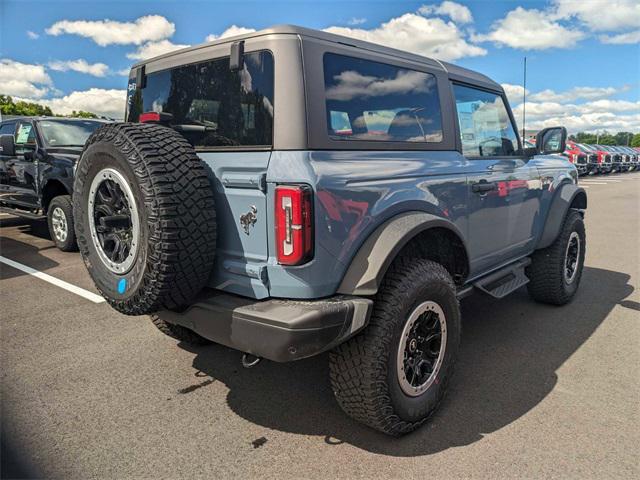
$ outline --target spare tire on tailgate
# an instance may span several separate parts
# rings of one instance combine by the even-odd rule
[[[204,166],[191,145],[177,132],[163,126],[148,124],[113,123],[100,128],[88,139],[76,168],[73,197],[77,241],[84,262],[99,291],[116,310],[129,315],[149,314],[162,309],[179,309],[188,305],[207,282],[213,267],[216,238],[216,227],[213,191]]]

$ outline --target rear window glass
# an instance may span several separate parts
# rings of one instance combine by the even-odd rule
[[[141,113],[153,112],[164,113],[171,126],[182,133],[195,147],[204,148],[216,147],[271,146],[273,136],[274,66],[272,54],[266,51],[245,54],[243,69],[235,71],[230,70],[228,57],[148,74],[145,88],[133,94],[129,108],[128,121],[137,122]]]
[[[432,74],[410,70],[376,62],[328,53],[324,57],[324,76],[327,123],[330,138],[337,140],[350,140],[396,142],[421,142],[426,143],[441,142],[443,138],[441,114],[436,79]]]

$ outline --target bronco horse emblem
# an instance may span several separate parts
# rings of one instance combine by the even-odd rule
[[[249,212],[240,216],[240,223],[248,236],[250,233],[250,229],[257,221],[257,209],[255,205],[251,205]]]

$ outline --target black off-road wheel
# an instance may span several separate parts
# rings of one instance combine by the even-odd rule
[[[74,228],[74,222],[73,207],[70,195],[61,195],[52,199],[47,210],[47,217],[48,227],[51,238],[59,250],[67,252],[78,250]]]
[[[186,307],[206,284],[212,271],[216,244],[216,227],[213,192],[205,167],[190,144],[174,130],[159,125],[115,123],[102,127],[89,137],[77,166],[73,197],[78,245],[85,264],[97,288],[113,308],[124,314],[133,315],[149,314],[164,309],[180,309]]]
[[[334,393],[341,408],[353,418],[375,429],[390,435],[398,436],[414,430],[426,422],[436,410],[444,396],[457,356],[461,329],[459,306],[453,281],[445,268],[435,262],[414,258],[405,258],[396,261],[387,274],[376,297],[369,325],[360,334],[333,350],[330,355],[330,377]]]
[[[584,220],[581,214],[575,210],[569,210],[557,239],[548,247],[535,252],[532,258],[532,263],[526,268],[526,273],[530,281],[527,285],[528,291],[531,297],[538,302],[556,305],[564,305],[572,300],[580,284],[584,263],[586,248],[586,240]]]

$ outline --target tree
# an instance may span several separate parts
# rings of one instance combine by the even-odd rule
[[[77,111],[73,110],[70,116],[70,117],[83,118],[97,118],[99,117],[95,114],[90,112],[82,111]]]
[[[640,147],[640,133],[636,133],[638,134],[634,134],[632,139],[631,142],[631,146],[634,147]]]
[[[48,116],[52,116],[53,114],[50,107],[30,102],[20,101],[14,102],[12,96],[0,95],[0,113],[7,115],[41,116],[45,115]]]
[[[633,136],[633,133],[629,132],[619,132],[617,133],[614,135],[616,143],[618,145],[626,146],[629,145]]]

